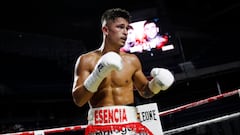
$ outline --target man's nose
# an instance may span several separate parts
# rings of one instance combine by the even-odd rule
[[[124,29],[123,33],[124,35],[128,35],[128,30],[126,29]]]

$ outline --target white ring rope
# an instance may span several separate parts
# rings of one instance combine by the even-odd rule
[[[177,112],[188,109],[194,107],[199,106],[203,104],[209,103],[223,98],[235,95],[235,94],[239,94],[240,97],[240,89],[238,89],[233,91],[232,91],[221,94],[205,99],[195,102],[188,104],[172,109],[165,111],[159,113],[159,116],[163,116]],[[74,131],[86,129],[87,125],[75,125],[77,126],[72,126],[55,128],[47,129],[32,131],[28,131],[13,133],[1,134],[4,135],[44,135],[44,133],[55,133],[69,131]],[[216,122],[235,117],[240,115],[240,113],[235,113],[237,114],[228,115],[214,119],[198,123],[183,127],[167,131],[164,132],[164,134],[167,134],[180,132],[182,131],[191,129],[198,126],[207,124],[208,123]]]

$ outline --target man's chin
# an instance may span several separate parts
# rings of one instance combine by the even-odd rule
[[[125,42],[122,42],[120,45],[120,47],[123,47],[125,44]]]

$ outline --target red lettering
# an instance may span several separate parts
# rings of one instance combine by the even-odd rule
[[[97,125],[99,123],[98,119],[99,119],[98,111],[96,111],[98,110],[94,111],[94,117],[95,119],[94,120]]]
[[[103,111],[104,110],[99,110],[99,121],[98,119],[99,123],[102,123],[103,121],[103,113],[102,115]]]
[[[113,122],[114,117],[113,119],[114,116],[113,115],[113,110],[109,110],[109,116],[108,114],[109,119],[109,123]]]
[[[123,109],[122,119],[122,123],[123,121],[127,121],[127,118],[126,111],[127,110]]]
[[[119,109],[114,109],[114,120],[115,122],[119,122],[119,118],[118,117],[120,116],[117,116],[119,111],[117,110]]]
[[[103,110],[103,120],[104,118],[103,123],[108,123],[109,121],[108,117],[106,116],[108,116],[107,113],[109,113],[108,110],[104,109],[106,110]]]
[[[126,122],[128,121],[126,110],[127,109],[122,109],[116,108],[114,109],[105,109],[95,110],[94,113],[94,118],[95,124],[111,123],[115,123]]]

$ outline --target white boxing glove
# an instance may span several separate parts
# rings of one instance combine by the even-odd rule
[[[84,82],[84,85],[86,89],[93,93],[97,91],[98,87],[102,81],[111,71],[116,70],[121,70],[122,68],[122,59],[119,54],[118,54],[114,52],[109,52],[105,54],[104,54],[99,60],[96,65],[93,71]]]
[[[174,81],[174,77],[172,73],[167,69],[163,68],[154,68],[152,69],[150,74],[153,78],[149,83],[148,85],[151,91],[155,94],[159,93],[161,90],[165,90],[169,88],[173,83]]]

